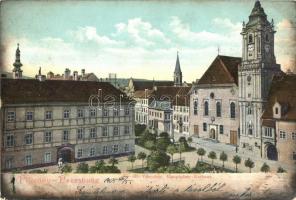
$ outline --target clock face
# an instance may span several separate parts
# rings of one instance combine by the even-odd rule
[[[254,45],[252,44],[250,45],[248,45],[248,51],[253,51],[254,49]]]
[[[270,49],[269,46],[270,45],[265,45],[265,51],[268,53]]]

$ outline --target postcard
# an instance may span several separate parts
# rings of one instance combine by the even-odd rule
[[[205,0],[165,1],[94,0],[90,1],[72,0],[65,1],[5,0],[0,2],[0,41],[1,47],[0,62],[1,188],[0,199],[173,199],[277,199],[286,200],[296,199],[296,22],[295,1],[258,0],[246,1]]]

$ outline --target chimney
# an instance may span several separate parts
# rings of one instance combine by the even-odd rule
[[[73,73],[73,80],[77,81],[78,79],[78,73],[79,72],[75,71]]]
[[[67,68],[66,67],[64,75],[64,79],[68,80],[70,77],[70,75],[71,71]]]

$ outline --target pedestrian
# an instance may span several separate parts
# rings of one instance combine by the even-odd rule
[[[15,194],[16,193],[15,188],[15,177],[14,174],[11,180],[12,188],[13,193]]]

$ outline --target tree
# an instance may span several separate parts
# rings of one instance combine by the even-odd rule
[[[96,173],[97,171],[95,164],[94,166],[89,167],[89,173]]]
[[[277,173],[285,173],[287,171],[282,168],[282,167],[278,167]]]
[[[131,155],[128,157],[128,161],[131,162],[132,166],[132,170],[133,168],[133,164],[136,160],[136,156],[135,155]]]
[[[192,137],[188,137],[187,142],[188,140],[189,146],[193,141]]]
[[[189,147],[189,146],[187,142],[186,137],[183,136],[179,138],[179,143],[182,143],[186,151]]]
[[[109,164],[110,164],[114,167],[115,164],[118,164],[118,160],[116,158],[112,156],[111,158],[110,156],[109,162],[108,160]]]
[[[96,172],[101,172],[103,168],[105,165],[105,164],[104,160],[99,160],[101,161],[97,161],[95,164],[96,170]]]
[[[150,155],[147,158],[147,164],[150,170],[154,171],[163,166],[168,166],[169,164],[170,158],[165,152],[159,151],[152,151]]]
[[[173,162],[173,156],[176,152],[177,154],[177,150],[175,146],[176,145],[170,144],[167,148],[167,153],[169,153],[170,154],[172,159],[172,164]]]
[[[223,151],[220,155],[220,160],[221,160],[223,164],[222,166],[224,169],[224,162],[227,161],[228,158],[227,154]]]
[[[197,153],[201,158],[201,162],[202,160],[202,158],[206,153],[205,149],[201,148],[198,148]]]
[[[214,159],[217,159],[216,153],[213,151],[211,151],[210,153],[209,151],[208,158],[212,159],[212,165],[213,167]]]
[[[235,163],[236,167],[236,172],[238,172],[238,170],[237,165],[241,163],[241,158],[237,155],[236,154],[233,158],[233,162]]]
[[[145,165],[143,164],[145,159],[146,159],[147,156],[145,152],[139,152],[137,156],[138,159],[142,160],[142,168],[145,168],[143,166]]]
[[[135,136],[141,136],[142,133],[143,135],[144,130],[145,132],[146,126],[147,125],[141,124],[136,124],[135,127]]]
[[[170,145],[170,143],[171,143],[169,138],[167,137],[160,137],[162,138],[158,138],[156,142],[156,147],[157,149],[162,151],[166,151],[168,145]]]
[[[144,147],[151,150],[156,150],[156,146],[154,141],[150,140],[149,140],[144,143]]]
[[[150,130],[145,130],[142,134],[139,139],[139,144],[143,146],[145,143],[145,142],[150,141],[151,141],[155,142],[156,140],[156,134],[152,134],[152,133],[148,131]]]
[[[159,135],[159,137],[164,138],[169,138],[169,134],[166,132],[161,132]]]
[[[261,172],[266,172],[264,173],[270,172],[270,168],[269,165],[268,165],[265,163],[264,163],[261,168]]]
[[[245,161],[245,166],[249,168],[250,173],[251,173],[251,169],[254,168],[255,165],[253,161],[249,158],[246,160]]]
[[[88,173],[89,167],[87,163],[81,162],[83,163],[79,163],[77,166],[76,172],[79,173]]]

